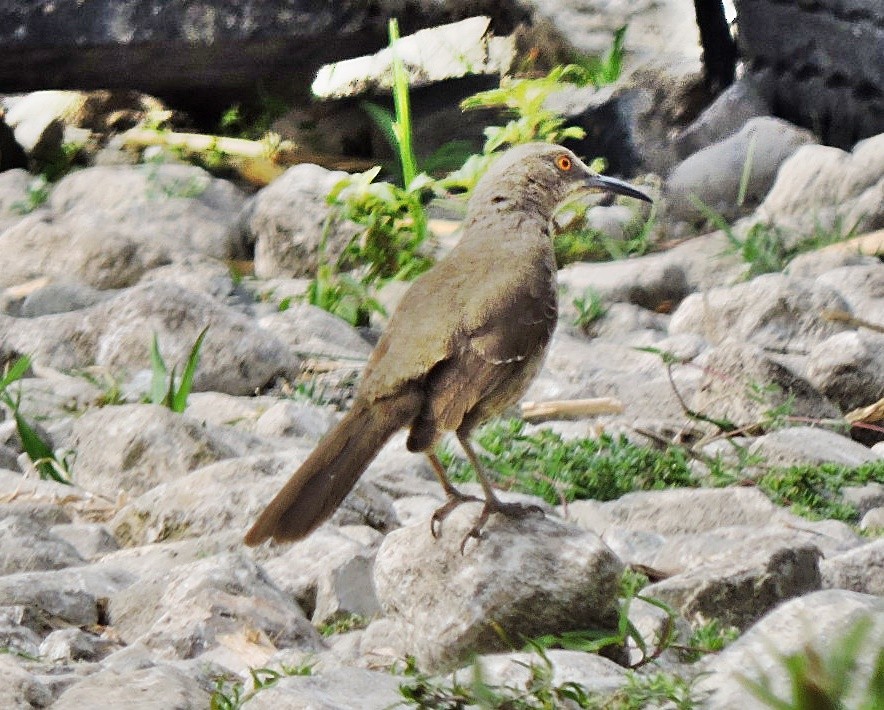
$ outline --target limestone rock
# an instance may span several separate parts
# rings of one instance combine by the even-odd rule
[[[811,350],[807,368],[807,376],[810,383],[840,407],[845,413],[855,409],[873,404],[884,397],[884,370],[881,366],[884,361],[884,334],[871,333],[862,331],[847,331],[834,335],[818,344]]]
[[[805,463],[809,464],[832,463],[850,467],[856,467],[868,462],[881,460],[881,458],[866,447],[844,436],[823,428],[805,426],[791,426],[768,433],[754,441],[750,448],[750,452],[760,454],[767,464],[773,466],[787,466]]]
[[[83,560],[72,545],[62,538],[51,533],[39,522],[19,516],[11,516],[0,519],[0,575],[4,575],[42,570],[53,570],[82,564]]]
[[[142,581],[111,596],[108,611],[110,622],[127,644],[139,640],[163,657],[185,659],[200,657],[234,669],[249,665],[262,664],[275,648],[295,647],[315,651],[321,646],[321,641],[296,604],[270,583],[256,564],[241,553],[219,555],[177,567],[158,579]]]
[[[812,233],[816,229],[852,229],[860,233],[884,227],[884,133],[856,143],[851,154],[834,147],[815,145],[802,146],[784,163],[769,193],[754,215],[753,221],[772,223],[797,235]]]
[[[759,204],[772,186],[780,165],[801,146],[815,141],[813,134],[780,119],[765,116],[749,119],[740,131],[691,155],[673,169],[666,181],[665,193],[669,216],[677,221],[701,222],[705,214],[692,200],[697,199],[729,221]],[[738,203],[741,181],[748,165],[748,178],[745,200],[742,206]]]
[[[373,533],[374,538],[367,546],[346,533],[345,529],[322,526],[311,536],[287,546],[271,547],[270,552],[273,556],[261,563],[273,583],[297,601],[309,616],[314,617],[316,612],[329,616],[335,613],[336,609],[331,609],[334,590],[339,588],[352,599],[368,600],[365,604],[359,600],[351,611],[369,617],[378,610],[370,568],[365,569],[364,564],[366,560],[373,560],[380,543],[380,534]],[[343,589],[340,582],[355,572],[350,581],[356,582],[351,590]],[[324,609],[319,610],[320,602]]]
[[[700,150],[725,139],[738,132],[750,119],[769,114],[769,108],[752,81],[744,77],[736,81],[719,94],[712,103],[703,110],[701,114],[679,133],[677,146],[680,157],[684,158]]]
[[[81,680],[63,693],[52,706],[61,710],[78,710],[89,707],[137,707],[141,710],[166,710],[170,708],[192,708],[209,707],[210,693],[184,671],[167,664],[163,664],[120,672],[113,669],[104,670]]]
[[[819,563],[822,580],[822,587],[826,589],[847,589],[884,598],[884,536],[839,555],[824,559]]]
[[[780,363],[775,361],[754,345],[729,340],[699,358],[698,363],[704,367],[704,376],[696,393],[690,401],[691,408],[713,418],[726,420],[737,426],[764,426],[768,418],[781,407],[788,407],[789,416],[802,416],[821,419],[837,416],[837,409],[805,380]]]
[[[404,627],[409,651],[424,669],[443,669],[461,664],[470,653],[492,651],[502,647],[500,633],[507,638],[521,638],[579,628],[611,628],[616,618],[616,595],[622,564],[596,536],[548,519],[527,518],[515,521],[493,515],[479,544],[468,543],[462,556],[460,551],[461,541],[481,508],[476,504],[466,504],[455,510],[445,522],[440,538],[434,540],[423,523],[388,534],[379,550],[375,567],[375,584],[382,609]]]
[[[614,662],[596,654],[551,648],[545,652],[545,659],[536,654],[523,652],[480,655],[475,660],[481,670],[482,681],[491,686],[505,686],[511,688],[524,688],[530,684],[532,667],[538,666],[542,668],[549,662],[552,673],[551,683],[556,686],[571,683],[579,684],[590,693],[608,694],[617,690],[625,682],[626,671]],[[469,666],[454,673],[454,681],[469,684],[473,677],[473,667]]]
[[[774,609],[721,653],[708,659],[702,668],[711,674],[700,679],[695,687],[700,692],[709,694],[704,706],[714,710],[730,710],[737,707],[747,710],[762,710],[769,707],[749,692],[739,680],[741,674],[758,681],[763,673],[770,679],[774,695],[789,697],[789,679],[781,656],[802,652],[807,644],[825,656],[855,621],[868,614],[873,626],[866,638],[866,646],[856,655],[860,666],[846,707],[852,707],[873,672],[874,650],[884,632],[884,604],[880,598],[844,590],[825,590],[812,593],[789,601]]]
[[[34,212],[0,234],[0,245],[9,255],[0,286],[7,286],[41,276],[57,279],[73,279],[98,289],[118,288],[133,285],[148,270],[195,252],[219,259],[244,257],[246,250],[231,226],[244,200],[238,189],[194,166],[170,165],[94,167],[71,173],[53,187],[46,209]]]
[[[340,667],[317,672],[311,675],[283,677],[271,687],[256,694],[242,706],[244,710],[273,710],[284,707],[295,708],[309,708],[313,710],[382,710],[393,707],[401,701],[402,697],[398,689],[403,680],[387,673],[362,669]]]
[[[217,534],[227,531],[245,531],[278,489],[304,459],[306,452],[296,450],[269,454],[240,457],[193,466],[191,471],[178,470],[150,490],[141,487],[141,495],[133,499],[118,512],[109,524],[118,540],[130,546]]]
[[[688,296],[673,314],[670,323],[670,333],[674,334],[687,332],[702,334],[710,343],[717,344],[729,337],[741,341],[752,341],[765,347],[804,351],[828,337],[845,329],[844,325],[823,319],[820,314],[824,309],[845,310],[847,305],[838,293],[830,287],[777,273],[772,273],[759,276],[746,283],[715,288]]]
[[[91,410],[75,422],[70,447],[79,453],[72,475],[78,485],[112,499],[122,490],[132,496],[140,495],[160,483],[179,478],[188,472],[212,462],[234,456],[237,450],[218,431],[204,426],[199,422],[159,405],[133,404]]]
[[[1,654],[0,659],[0,677],[2,681],[0,685],[0,706],[14,710],[24,710],[32,708],[48,707],[52,702],[52,693],[49,687],[38,679],[35,675],[24,669],[20,663],[16,661],[14,654]]]
[[[348,175],[342,171],[331,171],[314,164],[302,164],[288,169],[285,173],[255,195],[244,209],[241,219],[247,237],[255,243],[255,274],[262,278],[285,276],[311,276],[315,273],[319,258],[334,262],[357,231],[355,225],[344,223],[332,224],[325,236],[326,223],[331,215],[331,209],[326,201],[328,194],[336,184]],[[320,255],[320,244],[326,239],[325,253]]]
[[[194,382],[194,390],[212,390],[234,394],[251,394],[258,388],[264,387],[276,375],[297,367],[297,358],[271,333],[257,327],[251,319],[207,297],[162,281],[126,290],[89,308],[74,312],[27,319],[16,319],[0,316],[0,341],[20,352],[32,353],[36,362],[62,371],[100,365],[115,371],[133,371],[148,367],[152,332],[157,335],[163,357],[170,367],[185,361],[200,331],[209,324]]]
[[[795,547],[782,547],[774,551],[762,550],[736,559],[718,558],[693,569],[644,588],[644,595],[664,601],[678,610],[688,619],[706,619],[717,618],[727,625],[733,625],[745,629],[766,612],[787,599],[800,596],[820,588],[819,551],[810,545]]]

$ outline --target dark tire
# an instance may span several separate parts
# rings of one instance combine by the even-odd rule
[[[775,113],[788,120],[811,129],[826,143],[846,148],[852,146],[857,140],[884,132],[884,2],[880,0],[736,0],[739,44],[742,55]]]

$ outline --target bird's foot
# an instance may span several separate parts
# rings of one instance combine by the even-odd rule
[[[471,539],[481,540],[483,529],[492,513],[499,513],[509,518],[518,519],[537,514],[541,517],[546,517],[543,509],[536,505],[516,503],[505,503],[492,496],[487,499],[478,519],[462,540],[460,548],[461,554],[464,554],[466,543]]]
[[[431,519],[431,533],[434,538],[438,538],[441,534],[442,523],[449,514],[456,508],[462,504],[468,502],[481,502],[480,498],[470,495],[464,494],[452,487],[447,492],[447,499],[446,503],[437,509],[434,513]]]

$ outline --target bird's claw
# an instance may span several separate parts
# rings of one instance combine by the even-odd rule
[[[485,503],[478,519],[464,537],[460,546],[461,555],[464,553],[467,542],[471,539],[482,540],[482,531],[492,513],[499,513],[509,518],[520,519],[539,512],[540,517],[545,517],[545,512],[538,505],[515,503],[505,503],[495,498],[489,498]]]
[[[431,534],[436,540],[441,534],[442,523],[449,514],[456,508],[462,504],[468,502],[481,502],[480,498],[470,495],[463,494],[452,488],[448,493],[447,502],[434,512],[430,522],[431,528]]]

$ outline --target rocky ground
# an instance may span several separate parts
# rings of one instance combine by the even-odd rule
[[[665,74],[635,74],[609,93],[577,90],[559,99],[573,118],[614,102],[638,108],[630,139],[637,145],[657,144],[656,174],[636,178],[658,198],[650,254],[616,261],[572,263],[560,270],[560,322],[547,360],[525,401],[615,398],[617,413],[511,427],[495,455],[535,480],[581,466],[601,480],[600,453],[586,454],[579,442],[609,436],[634,455],[611,466],[609,495],[564,501],[511,490],[502,495],[540,505],[546,514],[516,521],[492,518],[481,541],[459,548],[479,505],[465,504],[449,517],[438,540],[430,535],[429,518],[443,498],[427,461],[406,451],[402,434],[384,449],[329,524],[298,544],[244,548],[241,536],[346,406],[384,318],[360,330],[302,300],[322,239],[334,254],[356,231],[341,223],[325,234],[328,191],[345,173],[299,164],[257,191],[157,151],[136,155],[70,112],[71,95],[35,94],[8,103],[7,123],[27,160],[55,154],[73,133],[85,141],[86,165],[47,185],[22,168],[0,171],[0,363],[33,358],[0,410],[0,708],[292,708],[493,707],[520,697],[524,707],[767,707],[748,692],[743,676],[788,695],[784,654],[838,652],[856,623],[862,630],[846,706],[858,708],[884,639],[884,133],[844,150],[820,145],[813,133],[773,117],[746,83],[736,83],[686,128],[659,123],[671,105],[653,100],[655,87],[682,85],[678,68]],[[152,342],[178,373],[203,329],[208,328],[185,411],[150,403]],[[625,202],[592,206],[587,221],[609,240],[624,240],[631,224],[650,216]],[[48,443],[65,484],[39,478],[13,409]],[[127,127],[164,108],[142,96],[114,114]],[[457,238],[456,220],[434,220],[439,254]],[[613,640],[601,654],[588,651],[587,629]],[[392,283],[378,298],[390,309],[403,290]],[[666,450],[672,467],[653,468]],[[559,640],[540,652],[537,639]],[[631,493],[624,479],[645,481]]]

